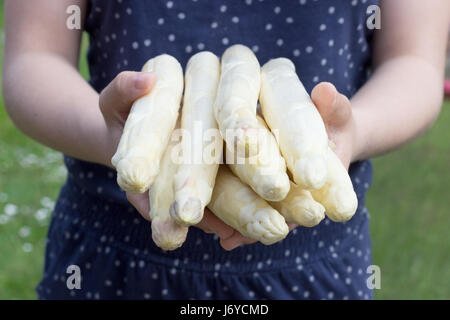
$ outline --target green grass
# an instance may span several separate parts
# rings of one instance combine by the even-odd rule
[[[394,153],[374,160],[375,174],[374,183],[368,194],[367,205],[371,214],[371,223],[374,263],[381,267],[381,290],[376,291],[376,299],[450,299],[450,293],[450,220],[448,207],[450,184],[450,131],[447,126],[450,121],[450,101],[443,105],[442,113],[436,124],[427,134],[406,147]],[[66,173],[59,154],[34,142],[19,132],[7,117],[0,98],[0,293],[0,299],[36,299],[34,289],[42,274],[45,240],[50,212]],[[80,69],[86,77],[87,73],[86,62],[83,58]],[[3,29],[3,9],[0,13],[0,35]],[[83,53],[86,49],[87,39],[83,39]],[[0,45],[3,49],[3,36]]]
[[[450,299],[450,293],[450,212],[449,208],[450,172],[450,132],[447,127],[450,122],[450,100],[443,104],[441,115],[435,125],[427,134],[401,150],[374,160],[375,176],[373,185],[368,194],[367,205],[371,214],[371,228],[373,243],[374,263],[380,266],[382,275],[382,289],[377,292],[376,298],[403,299]]]

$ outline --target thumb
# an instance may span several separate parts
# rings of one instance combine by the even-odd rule
[[[100,95],[100,108],[105,115],[116,112],[120,114],[128,113],[133,102],[140,97],[148,93],[153,87],[156,81],[156,77],[153,73],[147,72],[139,72],[125,71],[120,73],[110,82],[108,86],[104,88]]]
[[[334,85],[328,82],[322,82],[314,87],[311,93],[311,98],[316,106],[324,121],[326,125],[338,127],[346,123],[351,116],[351,106],[350,102],[346,96],[338,92]]]

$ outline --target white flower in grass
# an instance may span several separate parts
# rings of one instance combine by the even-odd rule
[[[33,245],[30,243],[24,243],[22,247],[23,251],[27,253],[31,252],[33,249]]]
[[[48,197],[44,197],[40,200],[40,204],[45,208],[47,208],[53,210],[55,203],[53,200]]]
[[[17,214],[18,212],[18,206],[14,204],[8,203],[10,204],[5,205],[4,209],[4,213],[9,216],[13,216]]]
[[[19,235],[21,238],[25,238],[29,236],[31,232],[31,228],[27,226],[22,227],[19,231]]]
[[[50,213],[50,210],[47,208],[42,208],[38,210],[37,210],[35,214],[34,215],[36,220],[41,221],[45,220],[49,217]]]

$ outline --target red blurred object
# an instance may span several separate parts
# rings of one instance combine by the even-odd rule
[[[450,79],[445,79],[444,86],[444,91],[446,96],[450,97]]]

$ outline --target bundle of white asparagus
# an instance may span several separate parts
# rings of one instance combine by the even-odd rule
[[[348,221],[357,209],[357,198],[347,171],[329,146],[327,133],[322,119],[296,74],[294,64],[286,58],[272,59],[261,68],[254,52],[242,45],[234,45],[225,51],[221,60],[211,52],[200,52],[191,57],[185,70],[183,106],[178,117],[183,87],[183,76],[181,67],[174,57],[167,55],[157,56],[146,63],[142,71],[155,72],[157,78],[156,87],[147,95],[137,100],[130,111],[118,149],[112,160],[118,172],[118,184],[128,192],[141,193],[149,190],[153,241],[164,250],[173,250],[184,244],[189,226],[200,223],[206,206],[220,219],[243,235],[257,240],[266,245],[272,244],[286,237],[289,231],[288,222],[307,227],[315,227],[327,216],[334,221]],[[259,97],[263,118],[256,114]]]

